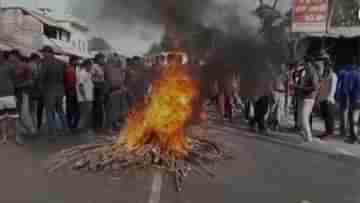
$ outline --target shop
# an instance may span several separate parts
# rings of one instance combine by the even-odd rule
[[[303,54],[314,55],[325,49],[331,56],[337,69],[341,68],[344,64],[360,63],[360,3],[355,0],[313,0],[307,1],[297,0],[293,0],[293,12],[292,33],[297,34],[302,33],[302,43],[298,46],[306,46],[306,52]],[[295,47],[294,52],[299,51]]]

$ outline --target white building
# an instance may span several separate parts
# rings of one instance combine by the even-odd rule
[[[87,33],[89,29],[79,32],[75,29],[74,23],[69,22],[62,20],[59,21],[54,18],[42,14],[38,12],[21,7],[8,7],[2,9],[0,21],[0,44],[21,50],[27,54],[27,55],[38,50],[46,45],[50,46],[60,55],[74,55],[85,58],[89,58],[89,54],[87,50],[87,40],[82,40],[85,38],[87,39],[85,34],[80,33]],[[81,46],[72,42],[76,41],[80,41],[81,38]]]
[[[72,45],[73,48],[76,49],[79,54],[85,58],[87,58],[91,57],[89,51],[89,47],[88,42],[89,38],[88,34],[90,30],[88,25],[86,23],[79,19],[75,17],[70,15],[65,15],[67,16],[55,18],[57,19],[55,20],[63,27],[71,32],[70,41]]]

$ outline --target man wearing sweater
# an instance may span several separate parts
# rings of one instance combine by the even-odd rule
[[[78,102],[77,97],[76,85],[77,83],[76,70],[76,66],[78,61],[78,57],[72,56],[74,57],[71,57],[65,69],[64,76],[64,83],[66,99],[66,114],[67,124],[70,130],[72,130],[72,131],[76,129],[78,125],[80,115]]]
[[[105,127],[109,134],[113,134],[117,131],[113,131],[118,127],[118,121],[125,118],[126,106],[127,106],[126,97],[125,76],[126,76],[124,68],[120,58],[117,54],[114,54],[109,60],[107,65],[104,70],[105,76],[105,80],[109,89],[106,99],[106,120]]]

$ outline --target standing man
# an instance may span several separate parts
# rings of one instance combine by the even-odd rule
[[[360,70],[358,66],[357,66],[351,71],[350,71],[349,75],[351,83],[351,86],[349,94],[349,99],[350,103],[349,114],[350,134],[346,141],[351,144],[353,144],[359,142],[358,133],[358,128],[360,113]]]
[[[105,102],[106,88],[104,72],[105,60],[105,56],[102,54],[97,54],[94,60],[94,64],[92,70],[92,78],[94,86],[94,94],[93,115],[93,126],[95,130],[103,130],[104,126],[105,116]]]
[[[271,101],[272,101],[271,95],[267,93],[264,95],[259,97],[254,104],[254,116],[251,120],[250,123],[250,127],[255,130],[256,130],[256,125],[261,133],[263,133],[266,135],[268,135],[268,131],[267,120],[266,118],[268,113],[269,113]]]
[[[136,83],[135,79],[136,77],[136,73],[134,70],[133,65],[134,67],[133,59],[131,58],[127,58],[126,62],[125,79],[125,86],[126,86],[128,91],[126,93],[126,99],[129,106],[129,108],[131,108],[136,104],[135,99],[134,87]]]
[[[336,111],[335,96],[336,88],[338,79],[332,68],[329,60],[325,61],[323,61],[324,70],[322,78],[323,78],[321,84],[319,98],[321,113],[323,118],[325,122],[325,126],[326,132],[318,138],[322,139],[326,139],[330,136],[334,136],[335,126]]]
[[[278,131],[280,128],[280,124],[282,120],[284,114],[285,100],[286,86],[285,88],[286,79],[285,70],[282,70],[280,74],[277,76],[273,82],[272,87],[272,94],[274,103],[272,107],[272,111],[271,111],[274,115],[273,114],[272,126],[273,130]]]
[[[126,99],[125,76],[125,71],[119,56],[115,53],[110,59],[108,64],[105,69],[105,81],[107,82],[110,89],[109,94],[107,97],[106,108],[106,117],[107,115],[106,130],[110,133],[108,134],[113,134],[115,129],[118,127],[117,124],[120,119],[120,117],[124,116],[125,111],[126,107]]]
[[[135,56],[132,61],[133,61],[132,69],[134,71],[131,79],[133,80],[134,84],[133,89],[135,93],[135,102],[141,101],[147,94],[150,86],[151,84],[151,73],[149,69],[145,67],[143,63],[142,64],[142,60],[139,56]],[[170,64],[175,63],[175,58],[174,56],[174,60],[168,59],[168,63]]]
[[[234,89],[233,82],[235,78],[234,75],[234,73],[229,73],[225,78],[224,84],[225,82],[224,93],[225,97],[224,106],[224,118],[230,120],[228,121],[233,122],[233,109]]]
[[[30,95],[30,113],[32,117],[33,123],[36,124],[37,130],[38,131],[40,130],[42,122],[44,106],[42,96],[43,96],[40,89],[40,75],[41,71],[40,70],[41,66],[40,65],[41,59],[39,55],[34,53],[30,55],[29,64],[30,68],[31,66],[32,74],[32,79],[33,83],[32,88]]]
[[[304,64],[300,64],[299,80],[296,86],[295,86],[299,102],[298,107],[298,120],[301,129],[305,136],[305,140],[308,142],[312,142],[312,132],[310,123],[310,119],[317,95],[319,88],[319,83],[320,83],[318,74],[312,64],[308,63]]]
[[[49,46],[45,46],[41,51],[44,57],[41,63],[41,90],[44,96],[44,105],[46,110],[47,122],[49,136],[60,135],[58,134],[62,132],[57,132],[56,114],[58,114],[61,123],[61,127],[66,128],[65,115],[62,106],[64,94],[64,76],[65,64],[59,60],[54,57],[54,53],[53,49]],[[61,130],[66,130],[65,128]]]
[[[348,134],[349,118],[350,100],[351,82],[351,72],[356,69],[355,65],[348,64],[350,65],[347,65],[339,72],[338,77],[338,81],[336,89],[336,99],[339,103],[340,109],[340,132],[342,137],[347,138]]]
[[[64,83],[66,99],[66,112],[67,124],[70,130],[72,131],[76,129],[78,125],[79,117],[79,108],[78,104],[76,86],[77,82],[76,73],[76,67],[78,59],[77,57],[73,56],[69,59],[69,63],[66,67],[64,75]]]
[[[304,70],[304,62],[302,61],[296,61],[294,65],[294,69],[292,73],[292,82],[290,85],[289,89],[292,91],[293,91],[293,97],[294,115],[294,127],[295,131],[299,131],[300,129],[300,121],[297,119],[300,117],[299,114],[299,103],[300,105],[299,92],[295,87],[301,84],[300,83],[301,76]]]
[[[17,64],[16,67],[15,93],[16,94],[17,102],[18,110],[19,108],[20,120],[18,120],[22,123],[23,130],[17,129],[19,133],[21,132],[27,135],[34,135],[35,133],[35,127],[32,118],[30,114],[30,95],[32,88],[32,72],[30,67],[28,64],[28,60],[25,56],[20,56],[20,60],[18,61],[14,60],[14,63]]]
[[[80,116],[79,125],[79,129],[88,133],[90,133],[91,123],[92,118],[91,116],[94,97],[94,86],[91,71],[92,73],[92,64],[90,60],[85,60],[82,64],[77,76],[77,84],[76,89],[77,93],[77,97],[79,104]]]
[[[19,118],[18,114],[18,110],[16,102],[15,94],[16,64],[19,61],[20,55],[19,51],[14,50],[9,53],[9,61],[5,62],[1,61],[0,76],[0,80],[2,84],[0,87],[0,127],[1,133],[0,131],[2,137],[1,144],[7,143],[8,136],[12,133],[11,131],[14,120],[17,126],[19,124],[18,119]],[[16,138],[16,142],[19,144],[23,144],[22,136],[19,135],[15,128]]]

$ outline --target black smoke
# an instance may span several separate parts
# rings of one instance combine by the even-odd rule
[[[150,28],[162,29],[166,26],[170,25],[181,31],[187,32],[189,27],[197,26],[209,30],[213,33],[208,41],[208,47],[211,53],[205,73],[207,78],[225,78],[229,73],[238,72],[241,76],[241,88],[248,90],[247,95],[255,92],[267,85],[265,81],[270,81],[282,62],[285,58],[283,47],[269,44],[265,42],[258,32],[260,29],[260,22],[257,17],[252,14],[256,7],[255,0],[245,0],[241,1],[235,0],[105,0],[101,1],[89,0],[84,5],[84,1],[77,0],[72,5],[72,13],[88,20],[98,22],[97,25],[100,26],[103,32],[108,31],[108,36],[114,35],[118,27],[123,27],[122,32],[135,31],[136,34],[141,33],[142,38],[151,38],[152,32],[147,32]],[[200,40],[207,37],[201,35],[196,37]],[[118,33],[116,37],[121,38],[121,33]],[[191,31],[197,32],[197,29]]]
[[[178,25],[187,24],[194,21],[201,16],[203,11],[209,4],[211,0],[168,0],[106,0],[99,2],[100,1],[91,0],[84,5],[83,1],[78,0],[71,3],[71,9],[73,14],[88,18],[90,13],[87,11],[92,10],[91,15],[104,21],[112,20],[116,19],[119,23],[132,26],[140,24],[145,25],[154,24],[156,25],[165,23],[165,21],[171,21],[171,23]]]

